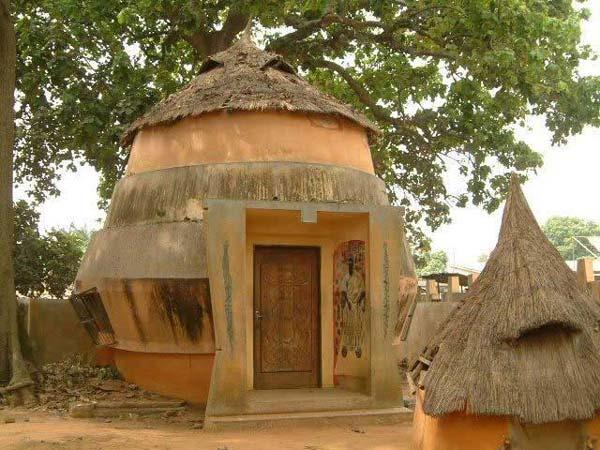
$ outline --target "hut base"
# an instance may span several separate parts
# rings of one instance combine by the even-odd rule
[[[595,449],[600,436],[600,416],[588,421],[567,421],[547,423],[538,425],[523,425],[510,417],[498,416],[475,416],[464,413],[454,413],[439,417],[425,415],[422,406],[424,391],[418,391],[413,423],[413,434],[411,450],[497,450],[507,448],[522,450],[578,450],[584,448]]]
[[[214,358],[214,354],[177,354],[133,352],[115,349],[114,357],[116,366],[124,379],[139,386],[144,389],[167,396],[184,400],[197,405],[206,405],[212,372]]]
[[[497,450],[502,448],[509,431],[508,422],[504,417],[484,416],[471,416],[461,413],[455,413],[440,417],[432,417],[425,414],[422,407],[423,391],[418,391],[413,422],[413,436],[411,450]]]

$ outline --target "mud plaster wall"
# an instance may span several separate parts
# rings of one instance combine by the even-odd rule
[[[374,172],[365,129],[345,119],[320,115],[271,111],[238,111],[210,113],[188,118],[172,124],[145,128],[138,133],[132,146],[127,173],[133,174],[173,167],[232,162],[255,161],[292,161],[322,163],[354,168],[369,173]]]
[[[598,417],[588,421],[567,421],[535,425],[523,425],[513,419],[500,416],[473,416],[462,413],[455,413],[436,418],[425,414],[422,408],[424,391],[418,391],[413,423],[412,450],[503,450],[505,441],[508,441],[510,450],[600,450],[600,421]]]
[[[214,353],[214,336],[208,279],[106,279],[101,281],[99,289],[117,339],[115,347],[122,350],[161,353]]]
[[[63,360],[65,357],[76,354],[93,359],[95,352],[95,347],[91,339],[80,322],[68,300],[56,299],[30,299],[28,311],[27,328],[30,340],[33,359],[39,365]]]
[[[468,416],[461,413],[457,413],[437,418],[426,415],[423,411],[422,407],[423,391],[419,391],[413,419],[413,433],[411,450],[501,450],[509,431],[508,421],[504,418],[493,416]]]
[[[214,354],[164,354],[132,352],[116,349],[114,356],[116,366],[124,378],[147,390],[160,393],[171,397],[183,399],[195,404],[205,405],[207,400],[214,359]]]
[[[458,304],[458,302],[420,302],[416,304],[408,333],[405,340],[398,343],[398,357],[400,361],[406,358],[408,362],[415,360],[432,338],[440,325],[454,309]]]
[[[600,450],[600,414],[585,423],[585,431],[588,438],[588,443],[595,443],[595,447],[596,448],[592,447],[593,450]]]
[[[585,426],[584,422],[570,421],[537,425],[522,425],[516,420],[512,420],[510,424],[509,438],[512,450],[590,450],[586,445],[587,437],[585,433]]]
[[[76,288],[79,292],[95,287],[103,279],[162,278],[191,278],[198,279],[207,277],[206,264],[206,243],[204,226],[199,222],[176,222],[124,227],[117,229],[105,229],[94,233],[80,266],[76,280]]]

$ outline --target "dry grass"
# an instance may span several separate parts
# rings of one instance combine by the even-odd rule
[[[378,132],[377,127],[363,115],[331,96],[321,92],[296,74],[293,68],[279,55],[260,50],[253,44],[248,36],[244,36],[228,49],[212,56],[202,65],[199,75],[183,89],[163,100],[142,117],[136,120],[125,132],[122,138],[122,144],[126,146],[131,144],[137,132],[144,127],[172,122],[187,117],[215,111],[244,111],[277,110],[334,115],[348,119],[366,128],[373,134]]]

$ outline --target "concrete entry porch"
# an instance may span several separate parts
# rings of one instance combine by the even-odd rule
[[[368,408],[371,403],[371,397],[365,394],[345,390],[337,388],[322,388],[320,389],[283,389],[261,390],[250,391],[248,397],[250,405],[248,412],[252,414],[261,414],[295,412],[334,411],[346,409],[361,409]]]
[[[398,287],[403,277],[410,277],[410,258],[404,238],[401,210],[396,207],[322,203],[290,203],[275,201],[240,201],[219,199],[206,201],[207,253],[215,331],[216,354],[206,412],[206,427],[211,429],[244,424],[263,424],[293,421],[329,420],[356,421],[399,421],[408,410],[403,407],[400,375],[397,370],[393,347],[397,318],[403,306]],[[255,246],[278,246],[317,246],[320,250],[320,388],[296,389],[256,389],[254,360],[253,259]],[[340,304],[337,287],[340,283],[353,284],[354,293],[344,291],[343,301],[353,302],[352,311],[362,308],[365,323],[357,325],[357,316],[344,311],[345,319],[355,327],[352,333],[338,333]],[[347,257],[347,242],[360,242],[361,258]],[[352,267],[360,262],[363,282],[352,280]],[[336,258],[342,261],[342,273],[336,265]],[[367,294],[356,295],[357,285]]]
[[[247,412],[243,414],[220,416],[206,416],[205,429],[214,431],[240,428],[263,428],[281,425],[300,424],[330,424],[343,423],[356,425],[398,423],[411,421],[413,412],[407,408],[400,406],[384,408],[374,407],[373,400],[371,396],[338,388],[322,388],[318,389],[289,389],[255,390],[248,392],[248,407]]]
[[[249,406],[248,413],[253,414],[299,412],[332,411],[348,409],[352,410],[369,408],[373,400],[369,395],[337,388],[326,388],[308,389],[289,389],[255,390],[248,392]]]

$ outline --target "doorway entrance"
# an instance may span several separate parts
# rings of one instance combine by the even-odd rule
[[[316,247],[258,246],[254,247],[254,389],[263,389],[320,387],[320,266],[320,250]]]

